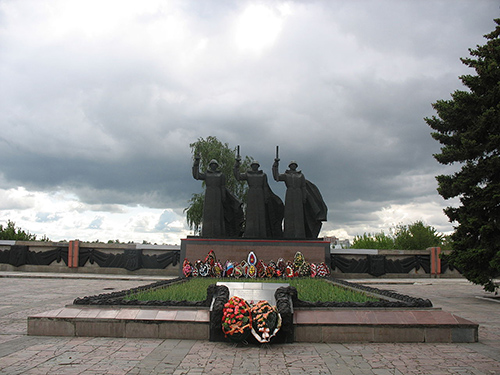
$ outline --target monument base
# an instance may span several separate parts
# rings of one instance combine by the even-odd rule
[[[188,259],[192,263],[199,259],[203,261],[211,249],[214,251],[217,259],[223,262],[228,261],[239,262],[247,259],[249,252],[253,251],[259,260],[263,260],[267,264],[272,260],[276,262],[280,257],[287,261],[293,261],[296,252],[301,252],[304,256],[306,261],[310,263],[320,263],[325,262],[329,267],[330,249],[330,242],[315,240],[268,240],[246,239],[215,239],[196,237],[189,237],[181,240],[180,266],[180,275],[182,278],[182,263],[184,259]]]

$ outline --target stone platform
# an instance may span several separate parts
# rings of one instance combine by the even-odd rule
[[[338,343],[371,342],[389,343],[400,342],[426,342],[433,343],[440,342],[445,343],[478,342],[478,324],[472,322],[441,310],[357,310],[342,309],[332,310],[307,310],[295,309],[294,314],[295,340],[299,342],[319,342]]]
[[[440,310],[407,310],[403,311],[387,310],[343,309],[295,309],[294,316],[295,342],[351,343],[356,342],[414,342],[449,343],[478,342],[478,325],[470,321]],[[200,308],[194,309],[114,307],[79,307],[69,306],[28,317],[28,335],[84,337],[112,337],[209,340],[209,310]]]
[[[194,339],[209,340],[209,308],[202,309],[186,308],[185,309],[117,307],[79,307],[69,306],[28,317],[28,335],[49,336],[94,337],[158,338],[171,339]]]
[[[352,343],[357,342],[420,342],[445,343],[478,342],[478,325],[474,323],[439,309],[365,308],[296,308],[293,313],[294,342]],[[107,337],[210,340],[210,308],[149,307],[93,306],[70,305],[65,307],[28,317],[28,335],[84,337]],[[222,282],[231,286],[230,293],[254,301],[264,300],[273,301],[275,289],[283,284]]]

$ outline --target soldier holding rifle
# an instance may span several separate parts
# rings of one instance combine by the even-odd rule
[[[297,170],[298,164],[294,161],[289,162],[289,169],[282,174],[279,173],[279,149],[277,145],[276,150],[276,156],[272,168],[273,176],[276,181],[281,181],[285,182],[287,189],[285,199],[284,224],[284,238],[289,239],[301,239],[317,238],[322,225],[322,221],[326,221],[327,208],[319,191],[315,185],[308,181],[300,170]]]

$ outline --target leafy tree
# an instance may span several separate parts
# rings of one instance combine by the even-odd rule
[[[442,242],[441,246],[440,246],[442,250],[452,250],[452,244],[451,235],[444,235],[442,238]]]
[[[236,153],[236,149],[231,149],[227,143],[223,143],[214,136],[210,136],[205,139],[200,137],[196,142],[190,144],[193,157],[200,154],[200,170],[204,171],[208,169],[209,162],[213,159],[217,160],[220,166],[221,171],[226,175],[226,186],[240,201],[245,202],[248,188],[247,184],[243,181],[237,181],[233,176],[233,168],[235,163]],[[203,211],[204,192],[200,193],[194,193],[188,202],[188,206],[184,209],[189,227],[198,235],[201,231]],[[241,171],[249,169],[252,159],[247,156],[241,161]],[[202,187],[205,187],[205,182],[202,180]]]
[[[394,248],[402,250],[418,250],[425,249],[429,247],[434,247],[441,246],[443,240],[443,236],[437,232],[435,228],[426,225],[421,221],[417,221],[409,225],[400,225],[396,227],[394,238]]]
[[[441,143],[441,153],[433,155],[439,163],[447,165],[458,163],[461,170],[451,175],[440,175],[436,177],[438,184],[438,192],[446,199],[457,197],[461,200],[459,207],[446,207],[445,212],[451,222],[459,223],[451,237],[453,250],[449,258],[450,262],[462,272],[470,281],[483,286],[486,291],[494,291],[497,287],[492,280],[500,275],[500,37],[500,19],[495,19],[496,27],[494,31],[486,35],[487,44],[469,50],[472,57],[460,59],[464,64],[475,70],[476,75],[464,75],[459,77],[468,90],[464,91],[457,90],[451,96],[452,100],[439,100],[432,105],[439,115],[424,119],[435,132],[431,133],[433,138]]]
[[[373,234],[365,232],[362,236],[356,236],[353,241],[351,248],[358,249],[377,249],[381,250],[388,249],[394,249],[394,239],[390,235],[386,235],[382,230],[382,232]]]
[[[356,236],[351,247],[357,249],[377,249],[381,250],[385,249],[414,250],[419,250],[442,245],[444,236],[440,234],[431,226],[426,225],[420,220],[408,225],[399,225],[390,231],[393,235],[386,235],[383,231],[375,234],[365,233],[361,236]]]
[[[18,227],[16,228],[15,222],[8,220],[6,227],[0,224],[0,240],[5,240],[28,241],[36,241],[36,235],[30,233]],[[49,241],[49,239],[44,235],[41,240],[44,241]]]

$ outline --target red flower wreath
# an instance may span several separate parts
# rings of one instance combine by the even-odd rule
[[[226,337],[235,342],[239,342],[244,340],[250,335],[252,324],[252,316],[250,307],[244,299],[234,296],[224,305],[222,321],[222,329]]]

